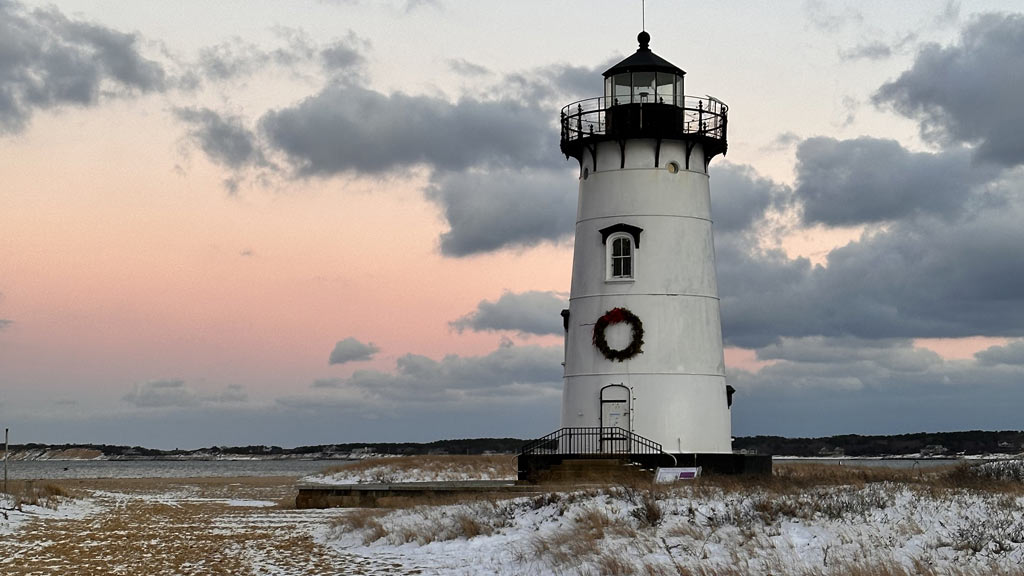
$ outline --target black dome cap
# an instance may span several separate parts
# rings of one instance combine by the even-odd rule
[[[641,71],[651,71],[666,72],[681,75],[686,75],[684,71],[651,51],[649,46],[651,35],[643,30],[637,37],[639,48],[634,54],[626,58],[603,73],[604,78],[620,73]]]

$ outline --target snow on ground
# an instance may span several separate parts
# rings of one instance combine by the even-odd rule
[[[483,471],[479,473],[472,471],[446,470],[426,470],[415,468],[395,470],[382,466],[364,470],[349,472],[343,471],[327,474],[312,475],[302,478],[301,482],[317,484],[336,484],[340,485],[349,484],[423,482],[487,480],[516,480],[516,475],[495,470]]]
[[[11,495],[0,493],[0,535],[12,534],[27,522],[45,519],[81,520],[103,509],[93,501],[54,497],[43,505],[18,504],[16,499]]]
[[[298,510],[270,505],[293,493],[291,484],[239,483],[235,480],[173,480],[80,488],[75,499],[61,501],[57,509],[25,506],[17,515],[0,516],[0,574],[11,575],[70,573],[317,575],[347,574],[500,575],[679,574],[837,576],[841,574],[934,575],[1019,574],[1024,562],[1024,487],[1005,480],[1020,480],[1024,462],[974,466],[970,480],[959,485],[936,473],[934,481],[917,479],[874,481],[854,470],[843,471],[847,480],[814,482],[779,477],[754,481],[702,480],[660,488],[644,482],[506,498],[493,497],[445,505],[410,505],[401,509]],[[411,466],[406,473],[415,481],[427,480]],[[14,503],[0,498],[5,509]]]
[[[11,523],[0,539],[0,574],[7,576],[37,576],[43,574],[141,574],[149,576],[220,575],[285,576],[398,575],[419,573],[416,568],[387,560],[387,554],[366,557],[325,546],[314,541],[313,534],[324,530],[345,512],[338,510],[297,510],[284,506],[269,507],[272,499],[295,498],[291,480],[272,485],[268,479],[251,479],[245,482],[206,480],[147,479],[144,483],[120,483],[116,480],[90,480],[94,486],[77,486],[74,504],[62,503],[59,509]],[[84,503],[94,513],[84,514],[79,506]]]
[[[967,574],[1018,574],[1024,559],[1024,497],[1014,494],[928,488],[924,486],[885,482],[855,486],[822,486],[802,492],[776,492],[763,489],[725,490],[704,486],[683,486],[661,493],[627,487],[430,507],[423,506],[386,513],[358,510],[319,537],[336,549],[368,557],[383,554],[425,567],[428,574],[666,574],[693,573],[724,574],[846,574],[851,566],[891,566],[896,574],[943,574],[960,569]]]
[[[418,456],[375,459],[339,468],[323,473],[304,477],[299,482],[317,484],[384,484],[410,482],[465,481],[480,480],[516,480],[517,477],[512,455],[498,456],[448,456],[426,457]]]

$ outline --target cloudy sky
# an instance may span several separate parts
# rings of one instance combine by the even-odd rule
[[[577,168],[558,153],[557,113],[564,104],[601,94],[601,71],[634,51],[641,24],[639,1],[492,2],[443,0],[197,1],[0,0],[0,426],[11,426],[14,441],[138,444],[163,448],[250,444],[294,445],[490,436],[536,437],[558,427],[561,382],[561,317],[569,289]],[[729,381],[736,389],[734,434],[822,435],[1021,428],[1024,385],[1024,18],[1016,1],[701,3],[649,0],[646,23],[654,51],[687,71],[687,93],[713,95],[730,104],[730,152],[711,167],[716,249]]]

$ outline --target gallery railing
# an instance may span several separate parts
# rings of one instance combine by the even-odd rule
[[[728,105],[711,96],[699,97],[685,96],[674,102],[660,101],[623,103],[616,97],[599,97],[578,101],[563,107],[560,117],[562,145],[591,136],[613,136],[626,131],[655,131],[666,137],[680,137],[693,136],[720,141],[724,150],[727,134],[727,119]]]

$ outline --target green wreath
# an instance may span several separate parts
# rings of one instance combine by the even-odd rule
[[[597,320],[594,327],[593,338],[593,343],[607,359],[621,362],[638,354],[642,353],[643,337],[644,333],[642,323],[638,317],[626,308],[613,308]],[[630,324],[632,337],[628,346],[620,350],[610,348],[605,337],[605,331],[608,326],[624,322]]]

